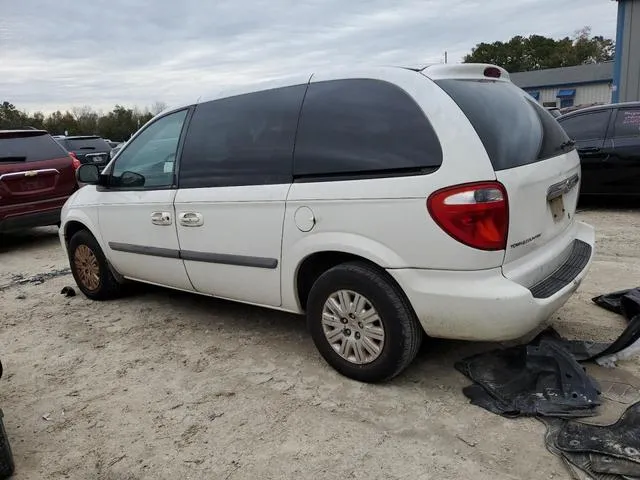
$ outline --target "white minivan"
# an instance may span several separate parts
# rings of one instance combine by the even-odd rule
[[[434,65],[423,69],[377,68],[328,73],[318,72],[301,79],[202,100],[160,113],[136,133],[101,173],[94,165],[83,165],[77,173],[79,182],[87,184],[71,197],[62,211],[60,237],[77,284],[86,296],[97,301],[116,297],[128,279],[305,315],[314,343],[327,362],[343,375],[365,382],[385,381],[400,373],[414,359],[425,334],[433,337],[489,341],[516,339],[536,329],[571,296],[585,276],[594,254],[594,229],[575,219],[581,172],[576,148],[555,119],[523,91],[512,84],[506,71],[490,64]]]

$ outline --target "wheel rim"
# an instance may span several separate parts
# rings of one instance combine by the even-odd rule
[[[100,282],[100,269],[98,261],[93,251],[87,245],[81,245],[76,248],[74,255],[74,263],[75,269],[80,281],[84,287],[91,291],[94,291],[98,289]]]
[[[349,362],[356,364],[366,364],[375,361],[381,354],[384,346],[385,336],[384,324],[376,310],[368,299],[359,293],[348,290],[339,290],[330,295],[324,305],[322,313],[322,327],[327,340],[336,353]]]

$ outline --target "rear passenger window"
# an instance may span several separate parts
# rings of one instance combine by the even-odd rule
[[[294,175],[298,177],[311,177],[339,175],[355,175],[399,172],[420,173],[439,167],[442,163],[442,151],[437,136],[421,109],[408,94],[398,87],[383,81],[367,79],[352,79],[312,83],[309,87],[305,99],[296,142]]]
[[[569,137],[577,141],[604,139],[610,116],[610,110],[599,111],[577,115],[558,120],[559,121]]]
[[[640,108],[620,108],[617,112],[614,126],[613,137],[621,138],[624,137],[636,137],[640,136]]]
[[[292,180],[293,149],[297,124],[306,84],[252,93],[213,101],[198,105],[189,126],[180,162],[180,188],[192,188],[288,183]]]

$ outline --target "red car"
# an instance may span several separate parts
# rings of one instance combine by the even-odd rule
[[[71,157],[46,131],[30,129],[32,130],[0,130],[0,233],[8,231],[41,226],[58,225],[60,221],[60,212],[63,205],[68,198],[78,187],[75,176],[75,171],[80,165],[80,161]]]

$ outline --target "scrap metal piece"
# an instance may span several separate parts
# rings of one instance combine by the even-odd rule
[[[636,463],[638,467],[634,475],[640,476],[640,401],[627,409],[621,418],[614,424],[610,426],[596,426],[575,422],[567,422],[558,435],[556,442],[557,447],[566,452],[585,452],[611,456]]]

